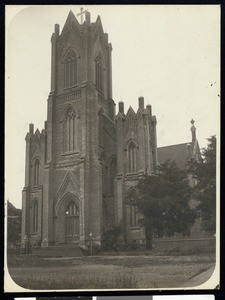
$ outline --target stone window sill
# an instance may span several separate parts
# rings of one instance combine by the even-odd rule
[[[140,226],[132,226],[127,228],[130,230],[139,230],[140,228]]]
[[[79,86],[77,83],[76,85],[65,87],[62,89],[65,91],[73,91],[79,87]]]
[[[66,153],[60,155],[62,156],[68,156],[72,155],[79,154],[79,152],[80,151],[76,150],[72,152],[68,152]]]

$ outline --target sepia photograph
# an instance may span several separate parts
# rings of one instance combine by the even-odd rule
[[[215,289],[219,287],[220,251],[220,172],[220,5],[6,5],[5,10],[6,29],[5,68],[5,267],[4,286],[5,292],[60,291],[92,291],[187,289]],[[115,297],[97,297],[96,300],[111,300]],[[143,300],[150,300],[152,296],[142,296]]]

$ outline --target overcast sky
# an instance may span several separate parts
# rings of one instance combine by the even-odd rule
[[[124,101],[126,112],[130,105],[137,111],[139,95],[144,96],[146,105],[151,103],[153,112],[157,118],[157,126],[158,146],[163,146],[191,141],[190,121],[193,117],[197,131],[197,137],[201,148],[206,146],[206,138],[219,132],[220,78],[220,13],[219,6],[196,5],[192,6],[159,5],[135,6],[97,6],[82,6],[90,12],[92,23],[100,14],[104,31],[109,34],[109,40],[112,44],[113,50],[112,56],[113,98],[115,102]],[[25,136],[28,130],[29,123],[33,122],[35,128],[43,129],[47,113],[47,100],[50,89],[51,36],[54,30],[54,24],[58,23],[62,29],[70,9],[76,14],[80,12],[80,6],[63,5],[49,6],[15,6],[7,6],[6,13],[6,138],[6,168],[5,195],[16,207],[21,208],[21,192],[24,185],[25,169]]]

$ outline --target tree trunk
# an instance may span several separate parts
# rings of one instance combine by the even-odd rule
[[[145,227],[146,246],[146,250],[152,250],[153,244],[153,234],[151,226],[147,225]]]

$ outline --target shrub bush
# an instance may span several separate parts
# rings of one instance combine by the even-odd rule
[[[102,241],[102,249],[105,250],[118,250],[120,247],[120,242],[119,238],[122,230],[121,225],[116,225],[118,226],[112,226],[105,230],[103,234]]]

